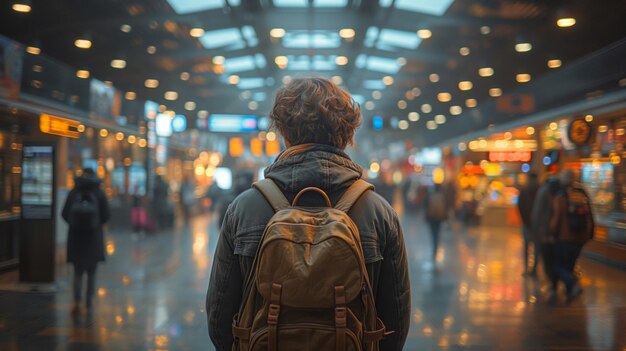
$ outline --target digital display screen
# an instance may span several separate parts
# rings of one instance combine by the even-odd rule
[[[228,132],[232,133],[247,132],[253,132],[258,131],[258,121],[257,116],[253,115],[218,114],[213,114],[209,116],[208,130],[211,132]]]
[[[52,146],[24,146],[23,151],[21,189],[22,218],[27,219],[52,219],[53,195],[54,187],[53,183],[54,175],[54,150]]]

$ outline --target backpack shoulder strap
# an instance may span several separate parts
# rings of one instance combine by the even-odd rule
[[[335,208],[347,213],[356,202],[366,191],[375,189],[373,185],[367,182],[362,179],[358,179],[349,187],[336,204]]]
[[[276,212],[283,209],[290,207],[290,204],[282,192],[274,182],[270,179],[267,178],[253,183],[253,187],[259,191],[265,198]]]

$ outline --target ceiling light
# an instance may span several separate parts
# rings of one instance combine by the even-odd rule
[[[399,65],[402,66],[406,65],[407,61],[405,57],[398,57],[397,60],[396,60]]]
[[[41,49],[37,47],[32,46],[28,46],[27,48],[26,46],[26,52],[33,55],[39,55],[41,53]]]
[[[461,151],[466,151],[467,149],[467,144],[462,142],[461,141],[458,145],[458,150]]]
[[[282,78],[282,83],[285,85],[287,85],[291,83],[292,79],[292,77],[288,75],[287,75]]]
[[[461,47],[459,50],[460,55],[464,56],[468,56],[470,53],[471,52],[469,48],[467,47]]]
[[[458,86],[459,90],[463,91],[467,91],[472,89],[473,87],[473,83],[470,81],[462,81],[458,83]]]
[[[331,79],[331,80],[334,84],[339,85],[343,83],[343,80],[341,76],[333,76]]]
[[[348,58],[345,56],[337,56],[335,59],[335,63],[338,65],[346,65],[348,62]]]
[[[157,48],[154,46],[148,46],[146,50],[148,54],[155,54],[157,52]]]
[[[447,92],[440,92],[442,93],[438,93],[437,96],[438,101],[443,102],[447,102],[451,101],[451,94]]]
[[[130,101],[131,100],[135,100],[136,98],[136,93],[132,91],[129,91],[125,93],[125,99]]]
[[[120,132],[117,132],[115,136],[116,140],[121,141],[124,139],[124,133]]]
[[[164,93],[164,97],[166,100],[173,101],[178,99],[178,93],[175,91],[167,91]]]
[[[205,30],[202,28],[197,27],[195,28],[190,29],[189,33],[191,37],[197,38],[201,37],[205,34]]]
[[[411,89],[411,94],[412,92],[413,96],[417,97],[421,95],[421,90],[417,87]]]
[[[515,51],[522,53],[523,52],[527,52],[531,50],[532,50],[532,44],[524,42],[522,43],[517,43],[515,46]]]
[[[372,92],[372,97],[377,100],[382,98],[382,93],[381,92],[376,90]]]
[[[468,99],[466,99],[465,103],[466,107],[471,108],[476,107],[477,105],[477,100],[472,98]]]
[[[462,112],[462,107],[457,105],[453,105],[455,106],[451,106],[449,110],[451,115],[460,115]]]
[[[432,32],[428,29],[421,29],[417,31],[417,35],[422,39],[427,39],[432,37]]]
[[[367,101],[365,104],[365,108],[368,110],[372,110],[376,107],[375,106],[374,102],[370,101]]]
[[[529,135],[533,135],[535,133],[535,129],[531,126],[530,126],[526,128],[526,134]]]
[[[156,79],[146,79],[144,83],[144,84],[146,88],[157,88],[159,85],[159,81]]]
[[[284,37],[286,33],[285,29],[281,28],[274,28],[270,30],[270,36],[274,38],[280,38]]]
[[[406,109],[407,107],[407,102],[404,100],[399,100],[397,103],[397,107],[400,109]]]
[[[196,103],[192,101],[186,101],[184,105],[185,110],[192,111],[196,109]]]
[[[436,122],[431,120],[430,122],[429,120],[426,124],[427,129],[432,130],[438,129],[437,128],[437,124]]]
[[[432,110],[432,106],[429,104],[423,104],[421,107],[421,111],[424,113],[430,113]]]
[[[255,101],[250,101],[248,104],[248,108],[251,110],[256,110],[258,107],[258,103]]]
[[[440,78],[438,74],[434,73],[433,73],[429,75],[429,80],[433,83],[435,83],[439,82]]]
[[[288,64],[288,60],[287,56],[276,56],[274,61],[277,66],[281,68],[285,68]]]
[[[214,58],[213,56],[212,63],[215,65],[220,65],[224,64],[225,60],[225,57],[223,56],[215,56]]]
[[[481,77],[488,77],[493,75],[494,73],[494,72],[493,68],[489,67],[481,67],[483,68],[479,68],[478,73]]]
[[[420,117],[418,112],[410,112],[408,115],[409,122],[410,121],[415,122],[419,120]]]
[[[21,1],[13,3],[12,8],[14,11],[22,13],[29,13],[32,9],[30,2],[24,1]]]
[[[349,40],[353,39],[355,35],[355,30],[350,28],[343,28],[345,29],[341,29],[339,32],[340,37],[344,39]]]
[[[557,68],[561,66],[562,65],[562,61],[558,59],[551,59],[547,61],[547,66],[550,68]]]
[[[109,132],[108,134],[108,130],[104,129],[101,129],[99,133],[102,138],[103,136],[103,138],[108,136]]]
[[[585,121],[588,122],[592,122],[594,117],[592,116],[594,115],[589,114],[585,116]]]
[[[382,79],[384,84],[388,86],[393,84],[394,82],[394,81],[393,77],[389,76],[386,76]]]
[[[480,29],[481,34],[486,35],[491,33],[491,28],[488,26],[482,26]]]
[[[132,27],[131,26],[127,24],[123,24],[120,28],[121,31],[127,33],[129,33],[132,29]]]
[[[90,40],[86,39],[76,39],[74,43],[77,48],[86,49],[87,49],[91,48],[92,44],[92,43]]]
[[[115,59],[110,62],[111,67],[118,69],[122,69],[126,67],[127,62],[125,60],[121,59]]]
[[[197,115],[199,119],[200,118],[203,119],[208,117],[208,111],[206,110],[199,110]]]
[[[562,27],[562,28],[566,27],[570,27],[575,25],[576,23],[576,19],[574,18],[569,17],[567,18],[562,18],[558,19],[556,23],[558,27]]]
[[[404,120],[400,120],[398,124],[398,128],[401,130],[405,130],[409,128],[409,124],[408,121]]]
[[[189,80],[190,76],[191,75],[187,72],[181,72],[180,77],[181,80],[185,81]]]
[[[107,80],[103,82],[106,86],[111,87],[113,86],[113,82],[108,80]]]
[[[525,83],[530,81],[531,79],[531,75],[526,73],[521,73],[523,74],[517,74],[516,77],[516,81],[520,83]]]
[[[489,95],[493,97],[498,97],[502,95],[502,90],[499,88],[490,88],[489,91]]]
[[[232,75],[228,77],[228,83],[234,85],[235,85],[239,82],[240,78],[238,75]]]
[[[440,124],[444,124],[446,121],[446,117],[444,115],[440,114],[439,114],[434,117],[434,119],[435,123]]]
[[[89,78],[90,74],[91,73],[87,70],[78,70],[77,72],[76,70],[76,75],[78,78],[85,79]]]

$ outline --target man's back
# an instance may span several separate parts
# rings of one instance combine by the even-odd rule
[[[381,350],[400,350],[405,340],[409,325],[410,302],[409,283],[405,249],[399,221],[396,214],[384,199],[373,192],[366,192],[349,213],[359,230],[367,269],[373,287],[378,313],[388,329],[396,332],[381,343]],[[209,321],[209,332],[218,350],[228,350],[232,341],[230,330],[230,321],[239,308],[244,282],[250,271],[260,238],[267,223],[275,212],[257,190],[249,190],[240,195],[229,208],[224,222],[211,276],[211,282],[207,299],[207,310]],[[274,180],[288,200],[292,201],[296,193],[304,187],[313,186],[318,187],[327,192],[333,205],[351,184],[361,176],[361,169],[344,154],[335,148],[324,146],[316,146],[306,152],[276,162],[266,170],[266,177]],[[302,199],[303,205],[316,205],[318,200],[314,195]]]

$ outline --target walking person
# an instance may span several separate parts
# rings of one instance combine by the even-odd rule
[[[434,184],[427,193],[425,201],[426,207],[426,220],[429,226],[431,235],[433,248],[432,253],[432,260],[436,261],[440,240],[441,224],[448,218],[448,207],[444,190],[441,184]]]
[[[531,173],[528,178],[528,182],[525,187],[520,190],[518,201],[518,208],[522,221],[522,230],[524,242],[524,268],[523,275],[525,276],[536,277],[538,271],[536,271],[540,255],[539,241],[537,236],[532,227],[532,215],[533,207],[539,187],[537,174]],[[534,259],[529,271],[529,250],[532,243]]]
[[[555,269],[556,277],[565,284],[567,302],[570,302],[582,293],[582,289],[574,272],[576,262],[585,243],[593,237],[594,231],[594,222],[589,198],[585,191],[577,184],[575,172],[567,168],[560,175],[561,189],[553,200],[553,211],[550,221],[550,228],[555,240],[554,251]]]
[[[110,211],[106,196],[100,187],[101,181],[91,168],[85,168],[80,176],[75,178],[75,186],[68,195],[62,211],[62,217],[69,225],[67,244],[67,261],[73,264],[74,270],[73,290],[74,304],[72,311],[74,314],[79,312],[82,299],[83,276],[87,274],[87,286],[85,298],[85,305],[88,310],[92,309],[95,289],[95,277],[97,264],[105,260],[103,225],[110,219]]]
[[[407,258],[401,226],[397,214],[383,197],[371,190],[371,186],[362,179],[363,170],[343,151],[353,140],[355,130],[361,123],[360,109],[348,93],[325,78],[298,78],[279,89],[269,117],[273,127],[282,137],[287,147],[265,171],[265,179],[240,195],[228,206],[214,257],[206,304],[209,334],[218,351],[247,349],[251,345],[269,350],[332,349],[356,349],[366,344],[368,350],[401,351],[410,326],[410,288]],[[328,280],[339,272],[355,277],[353,284],[340,279],[335,284]],[[315,234],[336,238],[318,243],[310,240],[321,237]],[[264,241],[265,235],[282,236],[284,240]],[[340,228],[351,228],[342,235],[335,231]],[[350,224],[338,226],[338,217]],[[263,255],[268,246],[274,255]],[[358,328],[362,331],[352,335],[351,329]],[[352,309],[354,303],[363,309]],[[259,316],[252,325],[252,316]],[[356,234],[359,242],[352,241]],[[304,272],[316,272],[310,276]]]
[[[183,220],[186,225],[188,224],[191,217],[192,209],[194,204],[196,200],[195,195],[195,188],[189,177],[186,177],[180,187],[179,192],[179,196]]]

